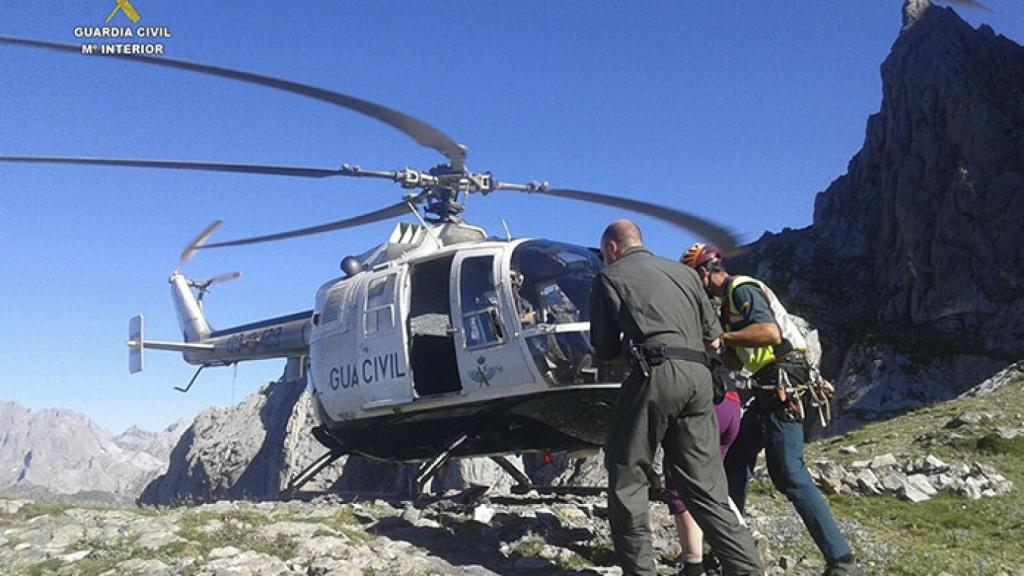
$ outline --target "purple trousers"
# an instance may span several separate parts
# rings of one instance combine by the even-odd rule
[[[729,449],[737,437],[739,432],[741,419],[741,408],[739,396],[735,392],[729,391],[721,402],[713,407],[718,421],[720,444],[720,452],[723,462]],[[666,474],[665,482],[666,488],[666,500],[671,514],[675,516],[685,512],[686,508],[681,499],[678,490],[671,486],[671,482]]]

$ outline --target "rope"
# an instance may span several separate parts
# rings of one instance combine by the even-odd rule
[[[238,364],[236,361],[233,365],[233,372],[231,392],[231,401],[230,406],[233,406],[235,403],[235,393],[237,377],[237,372]]]
[[[803,401],[803,395],[810,394],[810,405],[817,409],[820,421],[823,427],[827,427],[832,421],[830,398],[834,389],[830,383],[822,377],[817,367],[812,365],[809,369],[809,377],[807,382],[794,384],[784,368],[778,366],[778,385],[763,385],[755,383],[753,387],[765,390],[776,390],[780,401],[784,402],[791,400],[788,405],[799,414],[801,421],[806,416]]]

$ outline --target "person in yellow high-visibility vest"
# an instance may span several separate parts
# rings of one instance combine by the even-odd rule
[[[747,484],[758,453],[764,448],[769,475],[774,485],[790,500],[827,562],[825,576],[839,576],[862,573],[853,556],[850,546],[840,532],[821,494],[812,481],[803,459],[804,430],[799,400],[787,396],[787,389],[810,380],[810,366],[804,354],[806,345],[803,337],[779,300],[767,285],[751,277],[729,275],[723,266],[721,254],[712,246],[697,242],[680,257],[681,262],[697,271],[708,294],[720,298],[723,329],[720,342],[733,353],[725,355],[726,364],[735,369],[745,368],[755,381],[753,402],[742,418],[739,436],[728,453],[725,464],[731,497],[742,512],[745,505]]]

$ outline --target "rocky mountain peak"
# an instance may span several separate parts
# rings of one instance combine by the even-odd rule
[[[863,149],[850,161],[849,170],[816,198],[813,229],[830,250],[859,259],[868,266],[859,274],[875,310],[875,324],[899,335],[929,344],[948,341],[954,334],[961,348],[982,348],[1016,359],[1021,352],[1023,309],[1005,315],[1024,289],[1024,254],[1020,249],[1020,223],[1024,221],[1024,49],[986,27],[973,29],[948,8],[932,8],[923,13],[912,29],[900,35],[882,66],[883,92],[881,110],[869,119]],[[1006,338],[1000,332],[1006,328],[1016,337]]]
[[[750,246],[749,253],[729,264],[730,271],[752,273],[772,283],[790,308],[820,328],[824,345],[824,368],[849,394],[843,408],[870,417],[957,395],[1024,355],[1024,166],[1024,48],[984,26],[974,30],[951,9],[911,0],[904,5],[904,28],[881,67],[883,92],[880,110],[868,119],[863,147],[849,162],[847,171],[816,197],[813,224],[806,229],[766,235]]]
[[[903,21],[902,19],[902,31],[910,29],[916,22],[928,9],[932,7],[930,0],[905,0],[902,10]]]

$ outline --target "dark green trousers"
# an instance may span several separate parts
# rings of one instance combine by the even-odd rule
[[[635,371],[622,384],[605,447],[605,462],[609,475],[609,520],[617,557],[625,575],[655,575],[656,570],[648,523],[649,506],[648,491],[656,448],[660,444],[664,450],[664,465],[670,480],[678,490],[683,501],[704,533],[705,538],[721,562],[726,575],[759,575],[763,573],[751,535],[740,525],[728,502],[727,482],[719,450],[718,428],[712,407],[712,387],[710,373],[701,365],[680,360],[670,360],[652,369],[650,380]]]

